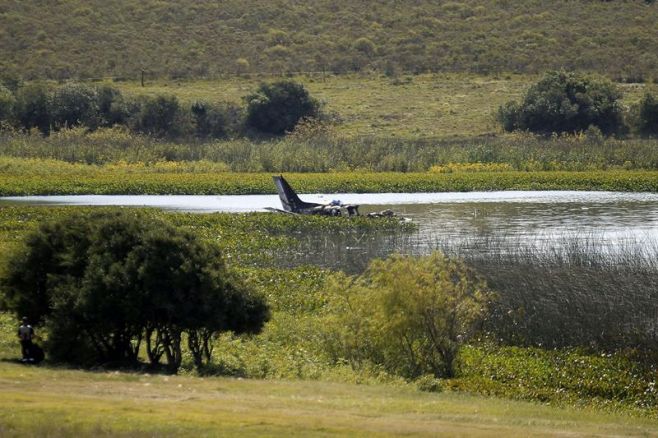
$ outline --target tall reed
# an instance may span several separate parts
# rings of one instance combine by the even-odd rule
[[[461,171],[521,170],[526,171],[559,170],[574,171],[616,169],[658,169],[658,141],[654,139],[614,139],[592,138],[586,135],[545,138],[524,134],[513,134],[496,137],[478,137],[454,139],[421,139],[387,138],[368,136],[343,138],[330,128],[292,134],[285,137],[264,140],[236,139],[208,141],[192,140],[181,142],[166,141],[132,133],[123,128],[117,127],[89,132],[82,128],[63,130],[44,137],[37,133],[0,132],[0,155],[27,158],[45,158],[92,164],[115,162],[193,161],[202,160],[225,163],[230,170],[241,172],[321,172],[355,170],[412,172],[429,170],[434,166],[437,171]]]

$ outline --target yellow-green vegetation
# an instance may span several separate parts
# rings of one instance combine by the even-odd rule
[[[6,437],[45,436],[56,437],[73,436],[268,436],[272,435],[311,436],[345,435],[360,436],[422,435],[427,436],[552,436],[558,433],[586,435],[647,436],[655,434],[658,429],[658,421],[587,409],[565,409],[536,404],[450,393],[432,394],[419,392],[409,387],[371,386],[299,381],[244,380],[228,378],[149,375],[114,372],[86,372],[60,369],[34,368],[5,363],[0,365],[0,434]]]
[[[576,69],[591,70],[635,80],[653,76],[658,61],[652,48],[658,44],[654,31],[658,17],[658,10],[653,1],[634,0],[607,2],[596,1],[555,3],[528,0],[514,4],[502,1],[483,3],[479,1],[439,2],[424,0],[403,3],[320,0],[304,3],[285,0],[264,3],[258,0],[211,2],[147,0],[136,4],[127,0],[111,2],[70,0],[65,2],[14,1],[3,4],[0,10],[0,57],[3,69],[16,71],[30,78],[54,78],[115,76],[137,78],[143,68],[150,75],[178,77],[269,72],[279,74],[291,71],[339,72],[376,70],[394,76],[399,72],[451,71],[468,72],[534,72],[565,66]]]
[[[461,260],[454,260],[438,252],[428,256],[417,258],[406,256],[394,255],[385,260],[373,260],[365,273],[355,278],[338,277],[330,286],[329,296],[339,296],[332,300],[334,317],[328,319],[335,324],[330,349],[336,356],[336,360],[344,359],[359,368],[365,360],[380,364],[382,368],[393,374],[413,378],[426,374],[434,376],[454,377],[457,355],[460,349],[479,329],[488,312],[488,305],[494,298],[494,293],[488,289],[485,282]]]
[[[42,160],[3,159],[4,167],[0,179],[0,195],[109,194],[259,194],[276,193],[269,173],[235,173],[231,172],[209,173],[207,169],[214,167],[201,164],[170,164],[150,166],[125,164],[101,166],[93,166]],[[383,193],[510,190],[596,190],[645,192],[658,190],[658,171],[627,171],[623,170],[595,171],[577,172],[551,171],[521,171],[441,173],[437,172],[395,173],[390,172],[372,173],[354,172],[286,174],[286,177],[299,193]],[[194,172],[195,168],[201,169],[200,173]]]
[[[364,217],[356,218],[332,218],[316,216],[308,217],[251,213],[247,214],[218,214],[168,213],[155,209],[145,209],[141,213],[157,218],[163,219],[198,235],[219,245],[232,264],[240,266],[271,264],[274,255],[284,247],[294,253],[296,246],[296,238],[304,233],[330,233],[337,236],[342,233],[359,235],[368,232],[412,231],[415,225],[392,219],[370,220]],[[114,208],[78,207],[17,207],[1,206],[0,211],[0,267],[28,232],[36,229],[41,223],[57,220],[76,213],[87,215],[95,211],[110,211]]]
[[[477,348],[466,348],[461,353],[461,377],[448,382],[448,386],[454,389],[463,389],[486,394],[544,401],[559,400],[573,402],[579,399],[606,405],[614,404],[614,400],[624,399],[628,406],[654,409],[658,397],[657,378],[655,366],[655,358],[645,358],[641,361],[631,352],[624,354],[605,354],[595,355],[584,350],[574,349],[551,350],[536,348],[501,347],[484,345]]]
[[[454,170],[478,171],[519,170],[527,171],[556,170],[574,171],[618,169],[658,169],[658,150],[655,139],[605,139],[595,129],[575,136],[566,135],[543,138],[521,133],[491,137],[443,139],[407,139],[364,137],[352,139],[333,134],[321,126],[305,124],[301,130],[283,138],[259,142],[243,139],[219,141],[180,143],[161,141],[146,136],[133,134],[119,127],[88,132],[83,128],[63,130],[44,137],[37,133],[26,134],[6,132],[0,139],[0,166],[7,171],[20,167],[28,173],[43,168],[56,168],[63,172],[56,162],[28,162],[14,161],[10,158],[44,159],[97,165],[112,163],[119,167],[129,164],[137,171],[192,172],[198,173],[231,171],[240,172],[319,172],[356,171],[379,172],[391,171],[416,172],[449,166]]]

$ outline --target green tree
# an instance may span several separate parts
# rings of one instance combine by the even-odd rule
[[[130,113],[128,106],[121,92],[116,88],[107,85],[97,88],[97,103],[99,114],[99,121],[100,125],[108,127],[116,125],[122,125],[126,124]]]
[[[246,122],[247,126],[262,132],[279,135],[293,130],[299,121],[305,118],[316,118],[319,114],[319,103],[309,95],[308,91],[301,84],[291,81],[281,81],[270,84],[261,84],[255,93],[245,97],[247,104],[247,111]]]
[[[181,108],[178,99],[174,96],[161,96],[153,98],[144,98],[139,102],[140,110],[134,115],[131,125],[136,131],[151,135],[158,137],[175,137],[183,133],[181,120],[182,116]]]
[[[200,138],[220,138],[228,136],[230,132],[236,131],[241,122],[242,116],[240,108],[229,104],[217,105],[197,101],[191,105],[191,112],[194,124],[195,135]]]
[[[49,107],[50,91],[45,85],[36,83],[26,85],[18,89],[16,93],[15,118],[21,128],[28,130],[34,128],[38,128],[43,134],[47,135],[50,131],[51,120]]]
[[[45,322],[48,335],[48,351],[53,359],[75,363],[134,363],[144,342],[151,365],[157,366],[164,355],[170,371],[176,371],[181,364],[183,333],[188,332],[189,345],[197,367],[210,360],[212,351],[211,339],[217,332],[229,330],[239,333],[259,331],[270,314],[262,297],[251,294],[227,269],[217,248],[200,240],[193,235],[139,213],[129,212],[101,212],[72,217],[44,225],[26,238],[24,249],[11,257],[3,283],[8,307],[20,315],[26,315],[36,322]]]
[[[50,104],[50,110],[51,120],[55,128],[71,127],[83,125],[93,129],[99,125],[99,111],[97,90],[93,87],[78,83],[68,83],[56,89],[51,97]]]
[[[8,89],[1,85],[0,86],[0,123],[4,122],[8,124],[13,121],[14,115],[14,109],[16,100],[12,92]]]
[[[547,72],[540,81],[530,87],[520,103],[509,102],[498,109],[498,120],[506,131],[525,130],[542,134],[569,132],[573,133],[585,131],[589,126],[596,126],[606,135],[624,133],[623,111],[620,101],[621,93],[613,83],[606,79],[563,71]]]
[[[455,370],[455,363],[461,345],[469,340],[477,331],[487,315],[488,306],[494,295],[480,278],[461,261],[447,257],[440,253],[435,253],[430,256],[417,258],[395,255],[385,260],[374,260],[362,276],[351,278],[340,277],[332,287],[334,293],[342,298],[336,303],[338,318],[327,326],[334,327],[330,332],[328,345],[335,358],[347,358],[355,367],[366,361],[383,366],[387,371],[407,377],[416,377],[429,373],[442,377],[453,377]]]
[[[641,134],[648,135],[658,135],[658,100],[650,93],[647,92],[639,104],[638,119],[638,127]]]

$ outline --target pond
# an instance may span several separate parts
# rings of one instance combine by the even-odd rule
[[[658,193],[589,192],[572,191],[502,191],[496,192],[432,193],[324,194],[300,195],[304,201],[325,203],[337,199],[345,203],[361,204],[361,213],[391,209],[401,216],[410,218],[419,228],[413,235],[397,236],[307,236],[299,255],[303,259],[331,266],[361,259],[365,260],[395,251],[414,253],[426,253],[436,248],[457,247],[466,250],[486,251],[507,246],[530,246],[544,249],[581,242],[591,250],[611,252],[625,250],[656,252],[658,237]],[[0,205],[85,205],[108,206],[146,206],[172,210],[204,213],[215,212],[249,212],[281,207],[277,195],[211,196],[179,195],[166,196],[144,195],[81,195],[77,196],[40,196],[0,198]]]

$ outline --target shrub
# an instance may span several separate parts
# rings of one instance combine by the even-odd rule
[[[129,106],[118,89],[110,86],[102,86],[97,89],[97,101],[100,125],[107,127],[111,127],[115,125],[122,125],[126,124],[130,114]]]
[[[15,117],[20,126],[24,129],[29,130],[33,128],[37,128],[44,134],[49,134],[51,121],[49,107],[49,90],[45,85],[39,84],[30,84],[18,89],[16,96]]]
[[[226,268],[218,248],[202,242],[193,235],[142,214],[127,212],[103,212],[81,215],[43,225],[26,238],[24,250],[13,255],[9,262],[4,284],[8,306],[18,314],[27,316],[33,321],[47,322],[49,354],[57,360],[74,363],[135,363],[143,342],[151,364],[156,366],[164,355],[171,371],[176,371],[182,362],[182,332],[188,333],[188,345],[198,367],[210,360],[212,352],[210,339],[220,331],[258,332],[268,317],[268,309],[263,299],[250,293]]]
[[[375,55],[377,49],[374,43],[370,39],[362,37],[354,41],[353,47],[357,51],[367,56],[367,57],[371,57]]]
[[[418,390],[426,392],[433,392],[438,393],[443,391],[443,387],[440,379],[438,379],[433,375],[424,375],[416,379],[415,383]]]
[[[9,89],[5,88],[4,86],[0,85],[0,122],[4,122],[8,124],[13,118],[14,114],[15,98]]]
[[[639,114],[638,127],[640,132],[645,135],[658,135],[658,102],[652,94],[647,93],[640,102],[639,107]]]
[[[135,115],[132,122],[132,128],[139,132],[158,137],[174,137],[181,133],[182,127],[177,123],[182,116],[180,106],[178,100],[175,96],[158,96],[154,98],[143,98],[139,103],[139,111]]]
[[[226,104],[224,105],[214,105],[204,102],[195,102],[191,108],[191,112],[194,124],[195,135],[200,138],[220,138],[227,137],[229,133],[237,130],[241,120],[241,110],[235,106]]]
[[[50,110],[51,120],[55,128],[71,127],[82,125],[94,129],[99,125],[99,118],[98,95],[96,89],[80,83],[68,83],[56,89],[52,95],[50,102]]]
[[[506,131],[523,130],[544,134],[585,131],[590,125],[596,126],[606,135],[623,133],[625,129],[622,116],[622,107],[619,101],[621,93],[609,80],[560,71],[546,73],[542,79],[528,90],[521,103],[509,102],[499,108],[497,118]]]
[[[417,258],[396,255],[384,260],[374,260],[365,273],[356,278],[341,278],[332,286],[332,291],[343,298],[338,304],[335,332],[330,329],[328,339],[338,340],[328,342],[328,347],[336,359],[346,358],[354,367],[370,362],[384,367],[386,371],[407,377],[417,377],[428,373],[438,377],[453,377],[457,355],[462,344],[470,339],[486,316],[489,303],[493,296],[484,283],[462,261],[449,258],[440,253],[435,253],[430,256]]]
[[[299,121],[305,118],[313,118],[318,116],[319,110],[319,103],[311,97],[303,85],[290,81],[281,81],[270,84],[261,84],[257,92],[246,97],[247,107],[246,123],[248,127],[267,133],[280,135],[288,131],[292,131]]]
[[[239,76],[244,75],[248,72],[250,68],[250,64],[248,60],[244,58],[238,58],[235,62],[235,74]]]

